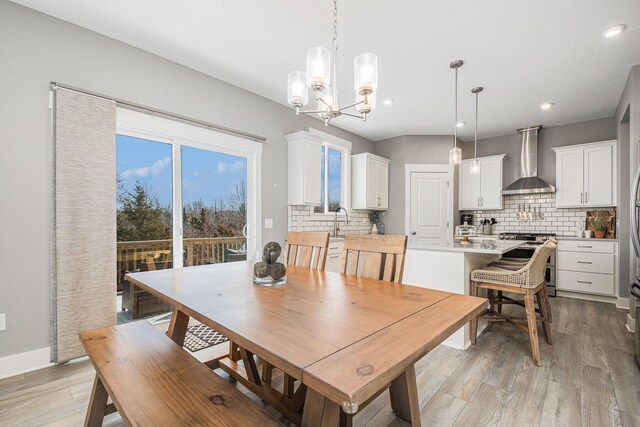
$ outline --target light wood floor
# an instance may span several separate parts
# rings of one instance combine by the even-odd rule
[[[423,426],[440,425],[480,426],[485,425],[528,426],[640,426],[640,373],[632,354],[632,335],[624,329],[626,311],[618,310],[612,305],[562,298],[551,298],[556,343],[550,347],[541,338],[542,367],[535,367],[531,361],[528,337],[506,324],[496,324],[491,332],[485,332],[478,339],[478,345],[464,352],[440,346],[420,361],[416,367]],[[81,361],[0,380],[0,426],[34,426],[38,425],[75,426],[82,424],[93,377],[93,370],[88,361]],[[398,425],[386,392],[355,417],[354,424],[372,426]],[[105,419],[105,425],[118,426],[123,424],[116,413]],[[256,401],[260,400],[238,385]],[[271,408],[267,408],[273,415],[278,416]]]

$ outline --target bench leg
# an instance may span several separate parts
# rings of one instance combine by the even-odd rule
[[[420,426],[421,424],[419,403],[416,380],[415,368],[412,364],[405,372],[393,380],[389,389],[390,393],[391,406],[397,417],[409,423],[413,426]]]
[[[171,318],[167,334],[169,337],[181,347],[183,346],[186,334],[188,327],[189,320],[189,316],[174,307]]]
[[[96,375],[94,380],[93,387],[85,420],[84,426],[89,427],[102,426],[107,406],[108,394],[103,384],[98,375]]]

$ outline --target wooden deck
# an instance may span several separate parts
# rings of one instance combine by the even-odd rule
[[[492,331],[479,335],[477,347],[465,352],[442,346],[438,347],[415,365],[423,425],[484,425],[488,424],[528,426],[640,426],[640,408],[637,403],[640,392],[640,372],[633,357],[632,335],[624,330],[626,311],[616,309],[613,305],[562,298],[551,298],[556,342],[552,347],[541,340],[542,367],[536,368],[531,361],[528,337],[507,324],[495,324]],[[94,374],[89,361],[81,361],[0,380],[0,425],[23,426],[47,425],[73,426],[82,425]],[[388,394],[384,393],[355,417],[354,424],[372,426],[401,425],[391,410]],[[108,426],[123,425],[118,415],[113,413],[104,423]],[[235,385],[261,405],[262,401],[240,385]],[[274,371],[274,384],[281,386],[282,374]],[[271,408],[267,408],[274,416],[279,417]]]

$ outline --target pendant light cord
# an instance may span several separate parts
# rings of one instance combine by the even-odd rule
[[[458,68],[455,68],[455,87],[454,91],[455,95],[455,101],[454,103],[455,107],[455,111],[454,118],[455,116],[454,131],[454,148],[457,148],[457,135],[458,113]]]
[[[475,95],[476,99],[475,100],[475,105],[476,109],[475,114],[475,134],[474,153],[474,157],[477,161],[477,139],[478,119],[478,93],[480,92],[476,92]]]

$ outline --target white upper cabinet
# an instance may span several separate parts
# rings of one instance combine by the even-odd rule
[[[322,139],[305,131],[301,131],[286,136],[288,143],[288,205],[320,205],[322,195],[321,191]]]
[[[497,210],[502,209],[502,181],[503,161],[504,155],[491,156],[479,158],[480,164],[480,174],[474,175],[470,173],[472,159],[468,159],[463,161],[459,169],[460,178],[459,201],[459,210]]]
[[[388,209],[389,167],[389,160],[369,153],[364,153],[351,156],[351,161],[352,187],[351,189],[352,199],[351,209],[360,209],[383,210]]]
[[[616,206],[617,180],[617,140],[554,148],[556,155],[556,204],[557,208],[582,207],[605,207]]]

